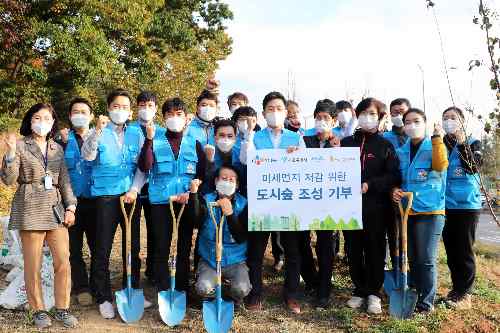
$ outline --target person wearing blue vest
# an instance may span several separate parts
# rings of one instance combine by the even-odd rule
[[[136,100],[138,111],[138,120],[131,123],[128,125],[140,128],[143,141],[146,136],[147,126],[154,126],[156,131],[164,133],[165,129],[155,122],[155,118],[157,110],[157,97],[153,92],[147,91],[143,91],[137,96]],[[146,181],[139,194],[139,199],[144,213],[144,217],[146,225],[147,237],[147,247],[145,275],[149,282],[154,285],[154,240],[152,228],[151,205],[149,200],[148,189],[149,183]]]
[[[81,154],[81,148],[89,133],[89,124],[94,118],[90,103],[87,99],[77,97],[70,102],[69,109],[69,118],[72,126],[71,130],[64,129],[60,131],[61,137],[59,142],[63,147],[65,151],[65,160],[71,182],[74,195],[77,197],[78,203],[75,216],[76,216],[75,225],[68,229],[69,234],[70,256],[72,287],[72,294],[75,295],[79,304],[85,306],[92,304],[92,297],[94,280],[90,268],[90,276],[88,274],[82,251],[83,245],[83,237],[85,233],[91,259],[94,255],[95,235],[96,222],[95,219],[95,201],[92,197],[90,191],[90,186],[91,166],[90,162],[84,160]]]
[[[117,226],[120,224],[121,230],[125,230],[124,219],[120,205],[120,197],[125,196],[125,201],[129,210],[130,204],[137,199],[137,195],[144,184],[146,177],[136,166],[140,148],[143,143],[142,134],[139,128],[125,125],[131,114],[129,93],[122,89],[116,89],[107,96],[107,105],[109,117],[99,116],[95,129],[91,130],[89,135],[82,146],[81,152],[84,159],[91,162],[91,195],[96,201],[96,229],[95,254],[92,261],[92,273],[95,283],[95,295],[101,316],[106,319],[114,318],[115,312],[112,304],[113,298],[110,279],[109,264],[110,255]],[[132,288],[140,289],[140,273],[141,261],[139,257],[140,245],[140,202],[137,202],[135,213],[132,218],[131,245]],[[123,278],[122,285],[126,287],[126,260],[125,256],[126,240],[126,235],[123,231],[122,238]],[[145,299],[145,307],[149,307],[151,303]]]
[[[410,101],[405,98],[398,98],[390,102],[390,108],[389,106],[392,125],[391,131],[382,132],[383,138],[389,141],[393,145],[394,149],[398,149],[405,143],[408,141],[408,137],[404,132],[403,116],[411,107]],[[395,258],[394,258],[396,246],[396,223],[400,223],[399,209],[397,207],[393,202],[389,202],[387,208],[384,209],[384,214],[386,214],[386,231],[388,247],[389,251],[386,257],[386,266],[390,258],[393,268]]]
[[[449,156],[449,164],[447,176],[446,195],[446,219],[443,231],[443,240],[447,256],[447,263],[451,274],[452,288],[446,299],[446,304],[452,308],[461,309],[471,309],[471,292],[475,279],[476,266],[473,248],[475,240],[475,235],[482,205],[481,200],[479,170],[482,164],[481,143],[478,139],[466,137],[464,125],[465,120],[463,111],[455,107],[450,107],[443,112],[443,127],[446,133],[444,140]]]
[[[162,107],[162,113],[166,131],[156,131],[152,125],[147,128],[147,136],[139,158],[139,169],[149,174],[149,199],[151,203],[152,227],[155,248],[154,265],[155,281],[158,291],[169,290],[170,284],[168,262],[172,232],[172,218],[170,208],[170,197],[175,196],[178,203],[186,203],[189,196],[188,191],[192,179],[204,180],[205,170],[207,166],[206,155],[201,144],[191,136],[185,135],[187,108],[185,103],[178,97],[166,100]],[[193,233],[193,226],[184,214],[179,222],[176,267],[176,290],[189,292],[190,261]],[[175,212],[180,210],[179,204],[175,204]]]
[[[238,171],[230,165],[225,165],[218,168],[214,182],[216,190],[203,196],[198,191],[200,180],[194,179],[191,184],[189,202],[187,209],[189,221],[194,222],[199,231],[199,243],[198,252],[201,258],[197,268],[197,280],[195,284],[195,288],[198,294],[203,297],[213,297],[215,292],[216,274],[216,260],[215,255],[216,245],[215,240],[216,230],[210,215],[208,203],[217,202],[220,206],[214,209],[214,213],[217,224],[221,219],[221,213],[225,218],[223,233],[222,278],[230,281],[230,296],[239,304],[250,291],[251,287],[248,270],[246,263],[247,253],[248,215],[247,202],[246,198],[237,192],[238,182]]]
[[[437,289],[437,269],[436,264],[439,241],[444,225],[446,184],[448,161],[447,151],[442,138],[442,129],[439,124],[435,124],[432,139],[426,135],[426,117],[424,112],[418,109],[412,108],[403,116],[404,129],[410,140],[397,150],[402,178],[402,186],[392,191],[393,201],[398,202],[402,201],[402,192],[413,192],[413,203],[408,221],[408,257],[410,266],[409,281],[409,286],[416,289],[418,297],[415,311],[419,313],[431,313],[434,308],[434,301]]]
[[[248,128],[248,139],[241,144],[241,161],[245,163],[248,152],[261,149],[281,149],[293,152],[300,148],[305,148],[305,144],[300,135],[284,128],[284,122],[286,115],[286,99],[280,92],[271,92],[264,97],[263,104],[263,112],[268,127],[254,133],[252,128]],[[287,308],[294,313],[300,313],[300,306],[297,300],[300,277],[299,233],[293,231],[281,232],[281,243],[284,249],[285,257],[285,282],[283,290],[283,295]],[[250,279],[252,286],[252,290],[246,300],[247,310],[259,310],[263,307],[261,303],[262,289],[262,269],[264,253],[271,233],[267,231],[249,232],[248,241],[248,258],[247,263],[250,270]]]
[[[213,147],[214,141],[213,121],[217,114],[218,100],[217,95],[205,89],[197,98],[197,109],[195,117],[190,123],[186,130],[186,134],[202,144],[203,147],[209,145]]]
[[[302,257],[301,264],[301,275],[306,285],[306,291],[310,291],[315,293],[315,306],[318,308],[328,308],[330,303],[331,283],[333,271],[333,266],[334,256],[336,252],[335,248],[339,235],[338,231],[316,231],[317,240],[315,249],[318,261],[319,270],[317,270],[311,246],[310,231],[301,231],[302,236],[300,244]],[[335,121],[336,112],[334,103],[317,103],[314,113],[315,123],[317,134],[313,136],[304,136],[303,139],[307,148],[331,148],[340,146],[340,141],[336,136],[332,134],[332,127]]]

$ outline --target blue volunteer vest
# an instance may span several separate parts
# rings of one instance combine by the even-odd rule
[[[447,176],[446,199],[446,209],[481,209],[481,198],[479,182],[479,174],[468,174],[462,167],[457,146],[455,146],[449,156],[449,164]],[[469,144],[473,143],[476,140],[470,140]]]
[[[190,136],[201,143],[203,147],[207,144],[215,145],[214,132],[213,126],[208,126],[201,121],[197,118],[194,118],[189,125],[186,132],[186,136]]]
[[[382,134],[383,138],[387,140],[393,145],[394,149],[397,149],[401,147],[404,143],[408,142],[408,138],[409,140],[408,136],[402,145],[400,142],[400,140],[399,142],[401,136],[392,130],[390,131],[385,132]]]
[[[76,197],[91,198],[91,173],[92,171],[91,162],[87,161],[82,158],[76,137],[74,131],[70,131],[65,151],[65,160],[69,175],[73,192]]]
[[[199,239],[199,245],[198,252],[201,257],[214,268],[216,268],[216,252],[215,233],[216,231],[209,212],[208,202],[213,202],[217,200],[217,195],[215,191],[204,196],[207,206],[207,215],[203,223]],[[221,262],[222,267],[228,266],[242,262],[246,260],[247,242],[237,243],[231,234],[227,222],[225,222],[223,226],[223,250]],[[242,196],[236,192],[233,209],[233,214],[237,217],[243,210],[247,204],[247,200]],[[221,208],[214,208],[214,215],[218,224],[220,222],[221,214]]]
[[[140,147],[139,148],[141,134],[140,128],[129,126],[125,128],[123,147],[120,147],[117,135],[112,128],[112,125],[108,125],[108,127],[104,128],[98,142],[98,151],[96,159],[92,163],[91,188],[91,196],[98,196],[121,195],[129,190],[133,182],[133,178],[137,167],[137,163]]]
[[[412,162],[410,164],[410,147],[411,141],[409,140],[401,147],[396,150],[400,161],[400,168],[402,175],[403,182],[402,187],[402,191],[413,192],[413,205],[412,209],[416,212],[431,212],[445,209],[446,173],[446,171],[440,172],[432,170],[432,143],[431,138],[426,137],[421,144]]]
[[[255,133],[254,138],[254,144],[257,150],[264,149],[274,149],[271,139],[269,129],[265,128]],[[291,146],[299,146],[300,141],[301,137],[300,135],[294,132],[284,129],[282,131],[281,141],[279,147],[281,149],[286,149]]]
[[[153,142],[154,163],[153,168],[150,173],[149,184],[149,199],[152,204],[164,204],[168,203],[171,196],[186,192],[189,188],[191,181],[195,177],[198,160],[196,149],[196,142],[192,137],[184,136],[182,140],[177,160],[167,139],[163,133],[163,136],[155,135]]]

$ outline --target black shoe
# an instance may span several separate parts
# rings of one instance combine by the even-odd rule
[[[324,309],[325,309],[329,308],[330,304],[330,299],[327,297],[317,298],[314,304],[315,308]]]
[[[305,284],[307,285],[305,285],[304,294],[309,297],[313,296],[316,290],[316,288],[314,286],[310,285]]]

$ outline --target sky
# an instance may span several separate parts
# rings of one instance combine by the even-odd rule
[[[229,94],[238,90],[249,96],[250,103],[258,112],[262,110],[262,100],[266,93],[277,90],[292,98],[293,90],[289,88],[289,75],[293,78],[295,85],[295,97],[305,115],[311,115],[317,100],[327,98],[337,101],[343,99],[353,99],[355,104],[364,96],[376,97],[387,104],[396,97],[408,97],[415,107],[424,108],[422,82],[425,82],[425,110],[432,122],[438,120],[443,110],[452,105],[444,70],[441,48],[432,10],[427,10],[425,0],[266,0],[224,0],[234,13],[234,20],[227,23],[228,33],[233,39],[233,53],[225,60],[220,62],[217,77],[221,82],[221,97],[224,103]],[[444,46],[453,95],[457,106],[471,105],[477,113],[488,114],[495,105],[495,97],[488,84],[492,74],[484,66],[469,72],[468,64],[471,59],[488,60],[484,32],[471,22],[477,10],[478,0],[434,0],[436,12],[444,42]],[[488,0],[489,4],[500,11],[499,0]]]

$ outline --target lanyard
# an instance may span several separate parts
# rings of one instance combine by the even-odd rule
[[[43,154],[44,169],[46,174],[47,174],[48,162],[48,140],[46,143],[46,150],[44,156]]]

